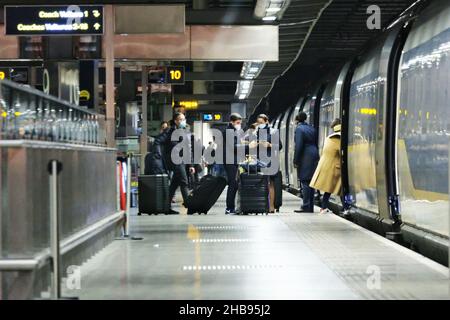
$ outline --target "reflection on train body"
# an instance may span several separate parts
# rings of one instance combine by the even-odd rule
[[[450,84],[449,80],[450,68],[450,7],[447,1],[440,1],[437,5],[431,6],[422,13],[410,33],[402,54],[399,81],[400,91],[398,105],[398,135],[397,148],[399,184],[403,221],[409,224],[444,235],[448,236],[448,152],[450,120],[449,96]]]
[[[382,44],[381,44],[364,56],[362,60],[356,69],[352,81],[350,91],[350,98],[348,134],[349,139],[348,144],[348,164],[350,192],[354,194],[357,206],[375,213],[378,213],[378,208],[376,182],[375,149],[377,136],[377,116],[380,116],[380,85],[381,79],[379,73],[380,56]]]
[[[294,150],[295,117],[301,109],[308,114],[309,124],[318,125],[318,144],[321,149],[325,138],[329,133],[329,123],[344,112],[343,107],[348,108],[348,124],[341,129],[348,134],[348,145],[343,144],[348,156],[347,160],[349,197],[356,211],[368,211],[393,223],[392,208],[386,209],[386,204],[398,194],[400,205],[399,209],[404,227],[410,226],[416,229],[420,238],[421,229],[434,235],[449,236],[449,180],[450,90],[450,2],[446,0],[435,0],[421,10],[410,31],[400,28],[392,28],[379,38],[375,45],[361,56],[350,74],[345,66],[337,83],[336,74],[330,75],[318,85],[326,85],[323,94],[315,87],[293,107],[278,116],[274,122],[275,127],[282,128],[283,145],[287,146],[283,151],[286,165],[282,164],[282,174],[288,176],[289,187],[298,188],[295,169],[292,162]],[[400,44],[390,40],[398,36],[399,29],[407,32],[406,41],[400,54],[399,68],[389,75],[388,66],[394,66],[393,49]],[[388,103],[386,93],[395,83],[394,77],[398,77],[396,104]],[[390,144],[395,150],[396,164],[385,163],[387,158],[383,158]],[[351,77],[347,87],[343,85],[345,76]],[[388,181],[394,186],[388,194]],[[390,123],[384,122],[386,117],[392,117]],[[396,134],[387,135],[387,128]],[[446,257],[438,260],[446,262]],[[411,18],[405,18],[400,24]],[[316,99],[320,99],[320,104],[316,103]],[[320,107],[317,113],[315,107]],[[343,102],[348,101],[346,107]]]

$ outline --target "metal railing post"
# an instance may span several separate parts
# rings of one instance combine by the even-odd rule
[[[52,265],[52,278],[51,297],[54,299],[61,299],[61,268],[60,245],[60,226],[58,204],[58,175],[62,165],[56,160],[51,160],[49,164],[49,169],[50,177],[49,175],[50,211],[50,245]]]
[[[126,189],[127,187],[126,194],[126,227],[125,232],[126,232],[125,236],[128,237],[130,236],[130,222],[131,224],[130,218],[130,214],[131,198],[130,200],[131,194],[131,166],[131,155],[128,155],[127,160],[127,178]]]

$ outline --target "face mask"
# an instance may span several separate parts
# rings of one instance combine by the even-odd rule
[[[234,128],[237,130],[241,130],[241,125],[239,124],[235,125],[234,124]]]
[[[183,120],[183,122],[182,120],[178,126],[179,128],[184,129],[185,129],[187,125],[186,120]]]
[[[266,125],[267,124],[259,124],[258,128],[260,129],[264,129]]]

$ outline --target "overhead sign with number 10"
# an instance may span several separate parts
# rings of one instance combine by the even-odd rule
[[[184,66],[169,66],[167,67],[166,68],[166,77],[165,82],[168,84],[184,85],[185,81],[185,71]]]

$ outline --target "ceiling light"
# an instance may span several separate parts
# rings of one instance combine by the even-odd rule
[[[237,87],[235,95],[238,99],[242,100],[248,98],[251,92],[253,84],[253,81],[247,80],[237,81]]]
[[[276,13],[280,11],[282,9],[279,7],[270,7],[266,9],[266,12],[271,13]]]
[[[275,16],[265,16],[267,17],[263,17],[262,20],[265,21],[274,21],[278,18]]]

